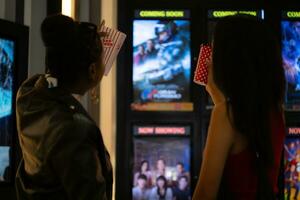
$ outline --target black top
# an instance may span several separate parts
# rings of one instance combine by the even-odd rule
[[[176,187],[173,191],[175,199],[178,200],[191,200],[191,197],[190,190],[186,189],[188,190],[180,190],[180,189]]]

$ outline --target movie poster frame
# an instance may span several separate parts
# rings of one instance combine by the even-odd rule
[[[117,146],[116,195],[116,199],[130,199],[129,192],[131,195],[131,181],[127,178],[131,176],[132,152],[132,146],[133,138],[131,134],[132,124],[138,123],[147,124],[155,122],[160,123],[186,123],[191,124],[193,132],[190,140],[199,142],[193,142],[191,161],[193,169],[193,177],[192,181],[196,184],[201,163],[202,155],[196,154],[204,149],[207,128],[205,128],[209,122],[211,109],[205,109],[205,88],[191,83],[191,98],[194,105],[194,112],[133,112],[130,107],[132,97],[130,95],[132,88],[130,84],[132,73],[129,69],[131,65],[132,56],[127,52],[131,52],[132,40],[131,38],[127,38],[118,58],[117,79]],[[200,44],[206,42],[207,24],[207,10],[213,9],[248,10],[258,10],[263,9],[265,14],[265,20],[276,32],[280,33],[280,11],[287,4],[282,0],[278,3],[274,2],[270,3],[262,0],[246,1],[222,0],[210,0],[202,1],[192,0],[188,3],[181,0],[173,0],[171,4],[169,0],[152,1],[154,0],[134,0],[127,2],[120,0],[118,6],[118,26],[120,30],[125,32],[131,37],[132,33],[131,25],[134,18],[134,10],[141,9],[145,10],[150,9],[181,9],[190,10],[191,16],[191,33],[192,65],[192,71],[197,58]],[[300,113],[291,113],[285,112],[286,120],[300,120]],[[297,6],[300,8],[300,3],[295,0],[291,0],[290,8]],[[280,194],[282,194],[282,182],[279,181]],[[278,39],[281,39],[279,34]]]
[[[187,109],[171,110],[173,109],[167,110],[161,110],[157,109],[151,110],[135,110],[131,108],[132,113],[137,113],[144,112],[142,113],[153,112],[165,112],[169,113],[186,112],[193,112],[194,108],[193,107],[194,103],[192,100],[193,92],[192,94],[193,74],[194,64],[193,60],[192,43],[192,36],[191,32],[192,28],[192,24],[190,10],[188,9],[172,9],[166,8],[168,9],[138,9],[134,10],[134,17],[132,20],[132,31],[131,38],[133,42],[133,35],[134,31],[133,28],[133,23],[142,20],[146,21],[155,20],[184,20],[189,22],[189,28],[190,40],[188,44],[188,46],[190,53],[190,67],[189,84],[187,88],[185,88],[187,92],[188,90],[189,100],[185,102],[175,102],[171,101],[164,104],[169,105],[173,105],[174,109],[176,107],[175,104],[179,104],[181,106],[184,104],[189,104],[191,108],[191,110]],[[180,17],[167,17],[169,16],[161,17],[143,17],[138,15],[139,11],[162,11],[166,13],[170,11],[178,11],[184,13],[184,16]],[[131,105],[134,105],[134,87],[132,79],[131,82],[132,91],[131,96]],[[134,64],[132,61],[131,66],[132,74],[134,68]],[[159,104],[162,102],[151,102],[151,103],[155,104]],[[131,56],[133,59],[133,51],[131,51]]]
[[[191,192],[194,185],[192,184],[194,184],[192,180],[195,175],[193,172],[194,168],[193,167],[194,161],[193,157],[193,153],[194,141],[192,140],[193,136],[193,125],[188,122],[181,122],[183,123],[178,122],[174,122],[174,123],[170,122],[166,123],[166,122],[157,121],[155,122],[151,121],[147,122],[143,121],[136,121],[131,123],[131,128],[132,138],[130,146],[130,155],[134,155],[134,140],[136,139],[151,138],[166,138],[179,139],[183,138],[184,139],[188,139],[188,140],[190,144],[190,164],[189,162],[190,168],[190,178],[191,176],[190,184],[190,188]],[[191,132],[187,135],[138,135],[134,135],[134,127],[137,126],[159,126],[157,127],[164,126],[173,126],[175,127],[180,126],[185,127],[189,127],[190,131]],[[134,157],[132,156],[132,160],[130,160],[131,165],[129,169],[129,175],[131,172],[130,185],[130,195],[132,195],[132,191],[133,175],[132,173],[134,169]]]
[[[28,57],[29,27],[0,19],[0,27],[4,27],[6,28],[1,28],[0,33],[0,37],[13,41],[15,46],[14,53],[15,51],[15,58],[13,73],[14,77],[13,84],[13,94],[12,99],[13,97],[12,114],[12,138],[11,153],[10,157],[11,171],[11,180],[7,182],[0,182],[0,187],[10,187],[14,185],[15,180],[15,176],[17,169],[19,163],[21,159],[21,151],[19,145],[16,126],[16,109],[15,111],[16,104],[16,100],[15,102],[17,91],[22,82],[27,78],[28,71]]]

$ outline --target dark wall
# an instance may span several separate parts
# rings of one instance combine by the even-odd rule
[[[62,0],[47,0],[47,15],[55,14],[57,13],[61,13],[62,5],[61,7],[62,3]]]
[[[17,198],[16,199],[16,194],[15,189],[13,185],[3,186],[0,185],[0,193],[1,199],[6,200],[16,200]]]

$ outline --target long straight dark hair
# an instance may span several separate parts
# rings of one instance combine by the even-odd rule
[[[257,199],[274,199],[274,193],[267,174],[268,169],[274,166],[274,157],[271,136],[271,119],[272,115],[281,115],[285,92],[285,79],[280,50],[278,42],[268,26],[262,21],[248,16],[240,15],[239,16],[227,17],[217,23],[214,34],[213,47],[213,78],[217,86],[222,92],[228,100],[227,103],[228,113],[235,129],[247,139],[248,146],[256,157],[256,163],[253,165],[256,166],[258,178]]]

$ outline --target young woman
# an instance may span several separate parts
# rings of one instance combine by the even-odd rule
[[[141,175],[145,175],[147,178],[146,183],[146,187],[148,187],[148,188],[152,186],[152,174],[150,170],[149,162],[147,160],[143,160],[141,163],[141,165],[139,171],[135,173],[134,178],[134,186],[137,186],[138,184],[138,177]]]
[[[157,181],[157,178],[161,176],[165,177],[166,179],[166,161],[164,159],[160,158],[156,161],[156,168],[152,175],[152,185],[155,185]]]
[[[262,199],[266,200],[273,199],[277,191],[277,181],[284,138],[284,122],[282,106],[284,97],[285,80],[279,47],[274,36],[263,21],[244,16],[236,16],[223,19],[216,26],[214,35],[212,60],[210,64],[208,82],[206,89],[212,98],[215,105],[212,111],[209,129],[199,179],[192,200],[216,199],[219,193],[221,179],[225,190],[223,199],[240,199],[247,200]]]
[[[156,187],[153,188],[151,192],[149,200],[172,200],[173,198],[173,194],[172,189],[168,187],[167,179],[163,176],[159,176],[156,180]]]
[[[54,15],[46,18],[43,22],[41,28],[42,39],[46,48],[46,60],[47,74],[35,75],[24,82],[17,93],[17,123],[19,139],[23,155],[23,159],[18,169],[16,181],[18,200],[88,200],[112,200],[112,170],[108,154],[104,145],[100,130],[81,105],[72,95],[82,95],[99,83],[104,73],[104,68],[101,57],[102,49],[100,38],[97,28],[94,24],[76,22],[71,18],[61,15]]]

